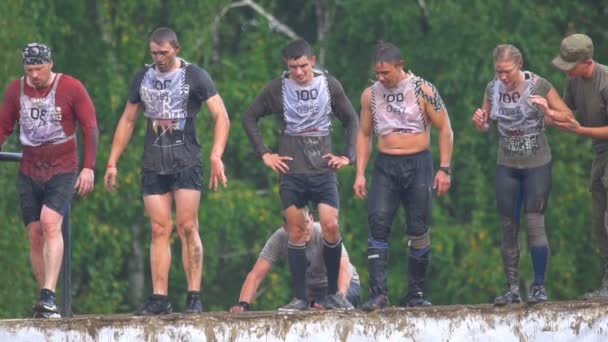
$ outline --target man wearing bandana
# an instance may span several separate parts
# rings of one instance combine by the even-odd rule
[[[83,196],[92,191],[94,184],[94,170],[98,144],[98,133],[95,109],[89,94],[80,81],[70,76],[52,71],[53,63],[50,50],[45,44],[31,43],[24,47],[22,54],[25,76],[11,82],[6,91],[0,112],[0,146],[4,143],[15,127],[15,123],[19,122],[20,136],[23,153],[18,176],[18,184],[23,221],[27,228],[31,247],[30,257],[35,276],[41,290],[39,299],[33,308],[35,318],[56,318],[60,317],[55,301],[55,289],[61,266],[63,254],[63,241],[61,229],[63,217],[69,207],[74,190]],[[84,142],[84,160],[82,170],[78,173],[79,164],[75,132],[77,122],[80,127]]]
[[[142,188],[144,205],[151,222],[152,241],[150,248],[150,257],[153,293],[136,314],[143,315],[158,315],[172,313],[172,307],[168,297],[168,279],[171,262],[172,202],[175,202],[177,228],[182,245],[182,256],[188,287],[184,312],[196,314],[203,311],[200,292],[202,274],[203,248],[199,233],[198,211],[202,186],[202,168],[201,147],[196,134],[196,116],[205,102],[215,123],[213,143],[209,159],[210,167],[209,188],[217,191],[220,184],[226,186],[227,182],[222,159],[228,135],[230,122],[222,100],[207,72],[197,66],[177,57],[180,47],[176,33],[168,28],[160,27],[152,33],[149,40],[149,48],[154,64],[141,69],[134,75],[127,103],[116,129],[105,175],[105,186],[108,191],[116,191],[118,171],[117,163],[132,136],[135,124],[140,112],[146,117],[147,125],[142,164]]]
[[[337,285],[340,268],[342,245],[338,220],[339,206],[338,183],[335,171],[354,162],[355,137],[358,127],[357,116],[340,83],[326,72],[314,69],[316,59],[309,44],[303,40],[295,40],[283,50],[283,58],[289,70],[281,77],[271,81],[244,114],[242,120],[245,129],[258,155],[268,167],[279,174],[281,202],[289,234],[288,253],[288,262],[295,291],[295,298],[279,310],[284,311],[308,310],[308,295],[306,291],[307,264],[305,238],[306,229],[304,207],[311,201],[317,206],[324,238],[323,257],[327,272],[328,293],[327,308],[353,309],[352,305],[339,293]],[[260,129],[257,122],[262,117],[274,113],[282,130],[277,153],[273,152],[263,143]],[[346,129],[346,142],[342,154],[333,154],[331,138],[331,113],[336,115]]]

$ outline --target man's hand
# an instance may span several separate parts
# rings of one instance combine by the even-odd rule
[[[92,191],[94,187],[94,170],[87,168],[83,168],[80,173],[77,179],[74,187],[77,191],[80,196],[84,196]]]
[[[227,178],[225,175],[223,162],[220,157],[216,156],[212,156],[210,159],[210,172],[209,189],[214,189],[212,190],[217,191],[220,183],[221,183],[225,189],[227,185]]]
[[[579,122],[576,119],[572,118],[567,119],[569,120],[563,121],[554,121],[553,124],[561,129],[561,130],[572,133],[577,133],[581,126]]]
[[[433,189],[436,189],[438,197],[439,196],[441,196],[446,193],[449,189],[451,185],[451,179],[450,175],[449,175],[443,171],[439,170],[436,174],[434,181]]]
[[[247,302],[242,301],[232,306],[229,311],[231,313],[240,313],[249,311],[250,304]]]
[[[116,166],[107,165],[106,172],[104,176],[104,183],[106,191],[113,193],[117,190],[117,174],[118,174]]]
[[[294,158],[286,156],[282,156],[268,152],[263,155],[262,158],[265,165],[269,167],[277,173],[286,173],[289,169],[288,165],[284,162],[290,160]]]
[[[330,153],[329,153],[322,156],[324,159],[328,159],[328,166],[336,170],[340,169],[341,167],[346,166],[350,164],[350,160],[346,157],[342,156],[336,156]]]
[[[366,178],[363,176],[357,176],[353,187],[354,192],[356,197],[361,199],[365,198],[367,194],[366,189]]]

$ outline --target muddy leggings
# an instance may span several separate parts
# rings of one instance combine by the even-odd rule
[[[548,257],[548,243],[545,231],[544,214],[551,189],[552,178],[551,171],[551,162],[542,166],[526,169],[519,169],[497,165],[495,179],[495,187],[498,210],[502,220],[503,230],[503,238],[501,247],[504,269],[509,287],[517,286],[519,282],[518,274],[520,250],[518,240],[521,211],[523,206],[526,219],[528,242],[531,252],[535,277],[535,283],[543,283]]]

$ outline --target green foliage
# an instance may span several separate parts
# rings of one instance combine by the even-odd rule
[[[211,310],[224,310],[237,301],[241,284],[267,238],[281,224],[277,177],[257,158],[240,124],[241,115],[269,80],[280,75],[283,69],[279,51],[289,40],[249,7],[239,7],[228,11],[219,24],[219,49],[214,52],[212,23],[228,0],[213,0],[192,2],[151,0],[31,1],[15,0],[0,3],[0,51],[0,74],[5,83],[22,75],[20,49],[28,41],[44,41],[52,47],[56,70],[78,77],[86,85],[97,108],[100,138],[95,191],[85,198],[74,200],[72,214],[74,310],[77,314],[133,311],[129,298],[129,263],[134,257],[134,244],[149,248],[150,234],[140,192],[140,162],[145,127],[140,119],[130,144],[119,161],[119,194],[107,194],[102,188],[102,179],[116,123],[122,112],[133,73],[149,59],[146,35],[159,25],[174,27],[180,36],[182,57],[209,70],[224,101],[233,125],[224,159],[230,186],[216,193],[204,191],[199,217],[204,249],[203,300]],[[561,94],[565,76],[550,65],[564,33],[574,30],[588,33],[596,43],[596,57],[606,65],[608,31],[601,25],[608,14],[608,7],[602,1],[456,1],[426,1],[428,17],[418,1],[335,1],[336,13],[328,40],[326,68],[341,81],[356,109],[361,92],[374,77],[369,60],[377,40],[391,41],[402,48],[408,69],[436,85],[446,103],[454,132],[453,184],[448,196],[434,199],[430,296],[436,304],[485,303],[503,289],[505,281],[500,256],[501,227],[497,216],[493,181],[497,137],[477,133],[471,122],[472,112],[480,105],[486,84],[493,78],[492,49],[499,43],[512,42],[522,48],[527,68],[549,80]],[[591,157],[589,141],[549,128],[548,133],[554,157],[553,184],[546,220],[551,252],[547,289],[552,299],[572,299],[599,284],[598,261],[590,230],[589,168]],[[0,164],[0,185],[4,190],[0,205],[4,218],[0,224],[0,260],[5,271],[0,282],[0,317],[28,317],[37,291],[29,263],[29,243],[21,222],[16,182],[17,164]],[[353,196],[354,169],[340,170],[341,228],[349,253],[361,276],[363,293],[367,288],[367,203]],[[313,2],[260,0],[256,2],[318,47],[315,8]],[[399,212],[392,229],[390,294],[394,303],[406,292],[407,244],[403,211]],[[286,267],[273,269],[259,291],[255,309],[274,309],[292,297]],[[184,304],[185,283],[179,239],[175,233],[169,293],[177,310]],[[200,112],[198,125],[205,163],[210,150],[213,123],[206,109]],[[532,279],[531,263],[526,246],[525,226],[521,228],[521,276],[523,285]],[[278,129],[273,116],[260,120],[265,142],[275,150]],[[333,131],[337,152],[343,147],[343,129],[337,120]],[[2,147],[6,152],[20,149],[16,133]],[[146,251],[144,259],[146,294],[150,291],[149,261]],[[433,132],[433,156],[439,157]],[[144,233],[138,236],[134,227],[141,227]],[[210,57],[219,52],[218,64]],[[370,176],[374,157],[366,170]]]

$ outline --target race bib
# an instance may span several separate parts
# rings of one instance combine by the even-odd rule
[[[502,147],[505,153],[513,155],[514,154],[520,155],[527,154],[533,151],[536,151],[540,149],[539,134],[529,134],[531,135],[514,136],[510,136],[502,138]]]

